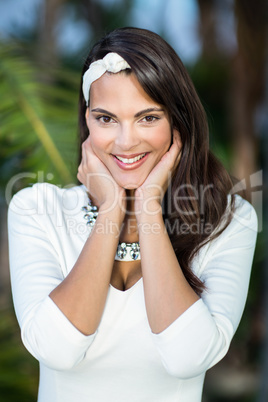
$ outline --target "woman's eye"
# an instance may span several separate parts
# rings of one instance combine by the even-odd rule
[[[97,119],[99,121],[102,123],[106,124],[110,123],[114,121],[110,116],[98,116]]]
[[[141,120],[148,123],[152,123],[156,121],[157,120],[159,120],[159,117],[153,116],[146,116]]]

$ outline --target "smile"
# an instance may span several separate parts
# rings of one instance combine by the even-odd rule
[[[136,162],[143,158],[146,154],[147,153],[142,153],[144,154],[141,154],[133,158],[124,158],[120,156],[115,155],[116,158],[120,161],[126,164],[131,164]]]
[[[126,158],[126,155],[112,155],[118,167],[123,170],[128,171],[136,169],[143,165],[147,159],[150,153],[151,152],[144,152],[146,153],[128,155],[130,156]]]

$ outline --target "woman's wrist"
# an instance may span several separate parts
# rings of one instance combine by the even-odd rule
[[[148,202],[145,201],[140,207],[135,210],[136,217],[138,224],[140,224],[148,222],[152,223],[159,220],[160,216],[162,220],[162,207],[160,203],[156,200],[151,200]]]
[[[151,213],[141,213],[137,219],[137,223],[139,235],[139,239],[144,239],[144,236],[151,235],[159,236],[165,232],[165,228],[161,207],[159,207],[157,212]]]
[[[93,228],[94,233],[98,233],[100,235],[104,235],[108,236],[107,239],[111,236],[115,239],[119,239],[124,219],[124,214],[117,208],[111,208],[103,204],[99,209],[97,218]]]
[[[125,210],[124,203],[120,204],[120,202],[113,203],[109,202],[104,202],[100,207],[98,212],[98,216],[102,216],[114,222],[122,223],[124,219],[125,215]]]

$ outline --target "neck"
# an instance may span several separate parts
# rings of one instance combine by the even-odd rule
[[[126,208],[127,214],[133,217],[134,216],[135,216],[134,210],[135,194],[135,190],[126,190],[126,202],[127,200]]]
[[[134,207],[135,197],[134,199],[135,190],[126,190],[126,212],[120,236],[120,242],[124,242],[123,241],[132,243],[138,241],[138,229],[137,224]]]

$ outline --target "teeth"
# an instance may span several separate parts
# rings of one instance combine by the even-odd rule
[[[119,160],[126,164],[131,164],[138,161],[139,160],[144,157],[146,153],[142,153],[144,154],[141,154],[134,158],[124,158],[117,156],[115,157]]]

